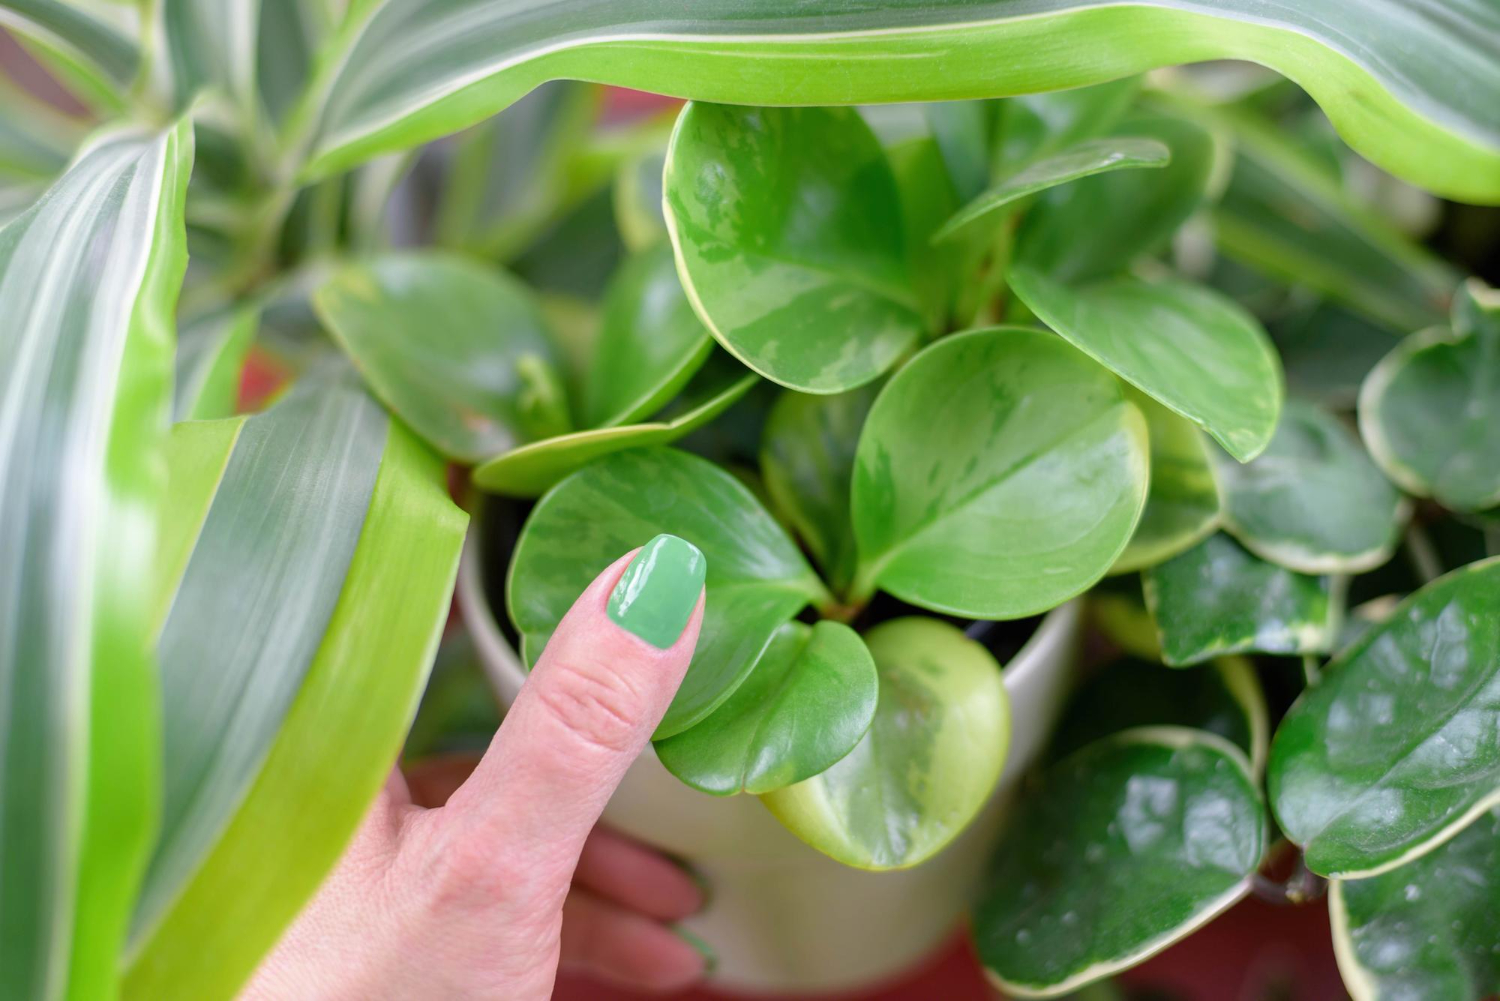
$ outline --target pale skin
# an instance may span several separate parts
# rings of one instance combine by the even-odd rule
[[[700,909],[704,901],[698,883],[672,862],[596,825],[611,794],[658,724],[684,675],[697,639],[703,611],[702,594],[684,632],[670,649],[659,649],[614,624],[606,615],[607,598],[635,552],[622,556],[595,579],[564,618],[480,761],[440,760],[405,777],[395,771],[335,870],[252,979],[241,998],[256,1001],[369,1001],[373,999],[497,999],[539,1001],[550,996],[559,966],[639,989],[672,990],[689,985],[704,974],[704,957],[668,926]]]

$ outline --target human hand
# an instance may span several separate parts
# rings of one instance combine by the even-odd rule
[[[702,620],[704,559],[694,547],[664,535],[612,564],[588,587],[559,625],[484,756],[468,775],[464,764],[449,762],[414,775],[410,785],[395,771],[334,872],[255,975],[242,997],[256,1001],[425,998],[530,1001],[549,997],[559,963],[639,988],[673,989],[702,977],[705,956],[662,923],[679,920],[701,907],[701,893],[687,874],[665,859],[595,826],[604,805],[660,720],[687,669]]]

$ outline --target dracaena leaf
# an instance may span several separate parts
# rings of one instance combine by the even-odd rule
[[[259,320],[258,310],[251,304],[205,315],[183,326],[178,337],[173,415],[175,420],[209,420],[229,417],[235,412],[243,366],[255,336]]]
[[[89,105],[109,111],[121,107],[142,61],[135,39],[139,37],[138,10],[122,5],[87,5],[59,0],[0,0],[0,23],[31,44],[46,64],[58,74],[62,81]]]
[[[1489,97],[1500,90],[1500,67],[1492,57],[1500,15],[1479,1],[1442,13],[1417,0],[1390,0],[1376,5],[1323,0],[1267,11],[1253,0],[1217,0],[1210,5],[1173,2],[1147,6],[1052,0],[1027,5],[949,0],[919,7],[891,0],[855,6],[829,0],[791,6],[637,0],[584,9],[566,4],[538,9],[504,0],[394,0],[361,7],[346,29],[329,71],[313,152],[312,171],[332,171],[373,153],[416,144],[492,115],[547,76],[571,76],[707,101],[810,105],[975,98],[1084,86],[1174,63],[1217,58],[1250,58],[1294,77],[1320,102],[1351,145],[1393,173],[1453,197],[1500,201],[1500,136]]]

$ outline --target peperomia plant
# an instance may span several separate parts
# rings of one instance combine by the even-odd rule
[[[1420,243],[1432,197],[1500,204],[1500,12],[1492,2],[1156,2],[512,2],[508,0],[0,1],[0,17],[85,109],[62,114],[6,86],[0,112],[0,616],[0,965],[7,997],[230,998],[331,867],[403,744],[444,624],[468,515],[450,499],[443,459],[467,469],[457,493],[490,524],[525,520],[493,566],[523,660],[533,662],[568,605],[605,564],[662,531],[684,536],[708,555],[707,611],[693,664],[654,741],[662,765],[704,794],[754,794],[796,836],[842,863],[874,870],[918,866],[956,839],[993,797],[1012,729],[1003,666],[1050,611],[1086,594],[1095,642],[1073,702],[1014,811],[973,916],[973,938],[995,982],[1016,995],[1056,996],[1140,961],[1254,891],[1305,900],[1327,884],[1340,968],[1357,997],[1481,997],[1500,988],[1500,295]],[[633,117],[575,78],[647,89],[693,102]],[[262,408],[236,406],[249,355],[285,382]],[[1273,75],[1172,64],[1249,59],[1294,78],[1322,107]]]

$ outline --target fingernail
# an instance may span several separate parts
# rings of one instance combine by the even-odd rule
[[[663,649],[671,647],[681,635],[697,603],[706,574],[706,559],[697,547],[674,535],[660,534],[645,545],[631,562],[610,595],[607,609],[609,617],[618,625],[656,647]]]
[[[718,963],[718,957],[714,950],[701,938],[684,927],[679,925],[669,927],[673,932],[702,956],[704,961],[704,976],[709,977],[715,970]]]

